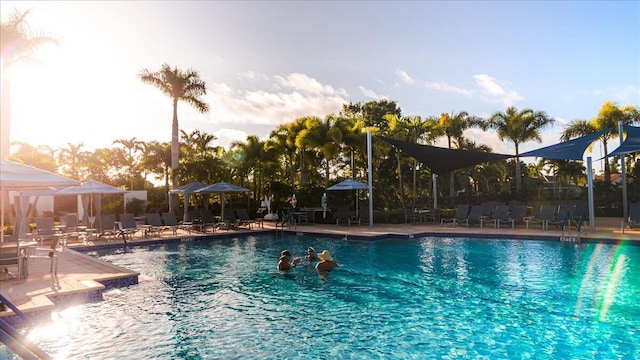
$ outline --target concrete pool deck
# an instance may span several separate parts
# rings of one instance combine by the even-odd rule
[[[59,254],[57,275],[51,274],[49,270],[50,261],[46,259],[31,260],[28,265],[30,275],[22,281],[16,279],[4,280],[4,273],[0,282],[0,293],[25,313],[36,316],[49,313],[62,304],[66,304],[101,299],[103,291],[110,288],[137,284],[138,273],[106,262],[84,253],[93,249],[120,247],[124,245],[121,239],[101,239],[72,242]],[[534,229],[527,229],[519,225],[513,230],[510,226],[504,226],[500,229],[495,229],[491,226],[482,228],[476,225],[471,227],[434,224],[374,224],[373,228],[367,225],[301,224],[283,230],[296,233],[307,233],[375,239],[388,236],[411,238],[421,236],[436,236],[459,237],[463,236],[484,237],[504,237],[518,239],[540,239],[545,238],[558,241],[563,234],[559,229],[541,230],[539,226]],[[621,218],[595,218],[595,233],[584,232],[580,235],[581,241],[611,242],[632,241],[640,244],[640,230],[629,230],[621,231]],[[275,229],[275,223],[265,222],[264,228],[256,228],[252,230],[218,231],[214,234],[180,231],[175,235],[164,234],[159,237],[150,237],[136,236],[128,241],[129,245],[156,243],[185,240],[194,240],[200,237],[223,237],[249,233],[264,232],[272,233]],[[0,311],[0,318],[16,318],[12,310]],[[564,233],[568,238],[579,235],[574,231]]]

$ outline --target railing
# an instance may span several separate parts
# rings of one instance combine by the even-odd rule
[[[25,335],[15,329],[4,320],[0,319],[0,341],[4,344],[16,354],[24,359],[32,359],[36,360],[41,359],[50,359],[52,358],[36,345],[30,342]],[[0,302],[6,306],[29,325],[32,325],[31,321],[28,317],[6,298],[0,294]]]

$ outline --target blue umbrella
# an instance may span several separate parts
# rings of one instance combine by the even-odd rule
[[[332,191],[337,190],[362,190],[366,189],[367,190],[369,189],[368,185],[353,179],[347,179],[328,188],[326,189]],[[356,200],[356,214],[358,214],[358,203]]]

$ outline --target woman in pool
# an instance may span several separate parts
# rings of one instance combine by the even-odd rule
[[[301,258],[297,257],[290,263],[291,257],[291,253],[287,250],[283,250],[279,259],[278,266],[278,270],[285,271],[287,271],[296,266],[301,260]]]
[[[313,247],[309,247],[307,250],[306,260],[310,262],[317,260],[318,260],[318,258],[315,253],[315,249]]]
[[[333,259],[329,251],[328,250],[324,250],[316,256],[321,260],[316,266],[316,270],[322,274],[327,274],[335,268],[339,266]]]

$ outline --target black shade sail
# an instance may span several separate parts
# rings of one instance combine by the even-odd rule
[[[563,142],[545,147],[520,154],[519,157],[540,157],[549,159],[568,160],[583,160],[583,156],[586,149],[591,143],[604,134],[610,131],[610,128],[601,131]]]
[[[638,152],[640,152],[640,127],[624,126],[624,130],[626,131],[627,135],[623,142],[619,147],[607,155],[606,157],[622,155]]]
[[[413,143],[380,136],[378,137],[400,149],[423,164],[436,174],[445,174],[457,169],[465,168],[479,164],[489,162],[508,159],[515,156],[509,155],[467,150],[451,149]]]

